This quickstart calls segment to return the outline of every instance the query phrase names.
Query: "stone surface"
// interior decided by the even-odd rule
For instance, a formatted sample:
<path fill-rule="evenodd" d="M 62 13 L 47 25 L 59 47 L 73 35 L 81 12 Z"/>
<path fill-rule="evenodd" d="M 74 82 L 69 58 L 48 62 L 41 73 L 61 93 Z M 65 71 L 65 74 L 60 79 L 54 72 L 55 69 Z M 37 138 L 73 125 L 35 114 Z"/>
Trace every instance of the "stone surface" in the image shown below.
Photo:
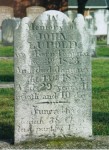
<path fill-rule="evenodd" d="M 34 21 L 36 18 L 37 17 L 46 10 L 44 7 L 38 6 L 31 6 L 33 7 L 28 7 L 26 10 L 27 14 L 27 18 L 28 17 L 32 20 Z"/>
<path fill-rule="evenodd" d="M 109 22 L 107 25 L 107 45 L 109 45 Z"/>
<path fill-rule="evenodd" d="M 12 19 L 7 19 L 2 22 L 2 41 L 3 45 L 13 45 L 14 40 L 14 36 L 13 38 L 14 34 L 14 31 L 15 29 L 19 24 L 21 20 L 18 18 L 14 18 Z"/>
<path fill-rule="evenodd" d="M 2 40 L 2 30 L 0 28 L 0 43 Z"/>
<path fill-rule="evenodd" d="M 96 40 L 97 42 L 95 32 L 95 26 L 93 17 L 90 15 L 89 15 L 85 17 L 86 25 L 87 28 L 90 34 L 91 38 L 91 54 L 94 58 L 96 55 Z"/>
<path fill-rule="evenodd" d="M 13 8 L 6 6 L 0 6 L 0 26 L 1 28 L 2 21 L 5 19 L 12 18 L 14 16 L 13 12 Z"/>
<path fill-rule="evenodd" d="M 14 44 L 15 50 L 15 112 L 15 143 L 28 140 L 62 137 L 78 136 L 88 138 L 92 135 L 92 105 L 91 96 L 92 98 L 91 89 L 91 71 L 90 40 L 89 35 L 85 27 L 85 22 L 83 16 L 81 15 L 78 16 L 73 23 L 66 15 L 60 12 L 56 11 L 47 11 L 37 18 L 33 24 L 28 17 L 23 19 L 19 27 L 15 32 L 15 40 Z"/>
<path fill-rule="evenodd" d="M 64 12 L 72 21 L 76 18 L 77 14 L 78 13 L 72 10 L 69 10 Z"/>
<path fill-rule="evenodd" d="M 103 10 L 98 10 L 93 13 L 92 11 L 91 15 L 94 17 L 95 27 L 95 35 L 99 36 L 100 35 L 107 35 L 107 24 L 109 16 L 109 10 L 101 9 Z"/>

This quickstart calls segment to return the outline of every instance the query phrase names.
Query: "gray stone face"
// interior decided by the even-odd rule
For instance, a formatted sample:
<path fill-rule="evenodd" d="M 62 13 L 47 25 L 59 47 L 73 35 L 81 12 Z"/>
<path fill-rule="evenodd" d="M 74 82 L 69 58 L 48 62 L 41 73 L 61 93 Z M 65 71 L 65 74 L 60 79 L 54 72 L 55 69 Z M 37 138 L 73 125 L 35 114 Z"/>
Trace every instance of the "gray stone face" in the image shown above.
<path fill-rule="evenodd" d="M 76 18 L 77 14 L 77 12 L 72 10 L 69 10 L 64 12 L 72 21 Z"/>
<path fill-rule="evenodd" d="M 15 28 L 19 25 L 20 21 L 20 19 L 15 18 L 17 19 L 14 18 L 12 19 L 7 19 L 2 22 L 2 41 L 3 45 L 13 45 L 14 39 L 13 41 L 14 36 L 13 38 L 14 35 L 14 32 Z"/>
<path fill-rule="evenodd" d="M 33 22 L 36 18 L 37 17 L 46 10 L 44 7 L 38 6 L 31 6 L 33 7 L 29 7 L 26 9 L 27 17 L 29 17 Z"/>
<path fill-rule="evenodd" d="M 107 29 L 107 45 L 109 45 L 109 24 L 108 22 Z"/>
<path fill-rule="evenodd" d="M 100 35 L 107 35 L 107 24 L 109 16 L 109 10 L 101 9 L 102 10 L 98 10 L 93 13 L 92 14 L 93 18 L 94 16 L 95 30 L 95 35 L 99 36 Z"/>
<path fill-rule="evenodd" d="M 0 6 L 0 26 L 1 28 L 2 21 L 6 19 L 12 18 L 14 16 L 13 9 L 13 8 L 5 6 Z"/>
<path fill-rule="evenodd" d="M 91 104 L 92 106 L 91 95 L 91 62 L 89 36 L 87 31 L 85 27 L 85 22 L 82 15 L 75 19 L 75 22 L 72 23 L 66 15 L 60 12 L 56 11 L 47 11 L 37 18 L 34 23 L 30 22 L 29 18 L 24 18 L 15 33 L 15 99 L 15 143 L 18 143 L 22 141 L 47 138 L 65 137 L 78 136 L 87 138 L 92 135 L 92 111 Z"/>
<path fill-rule="evenodd" d="M 2 30 L 0 28 L 0 43 L 2 40 Z"/>
<path fill-rule="evenodd" d="M 85 18 L 86 26 L 90 34 L 91 38 L 90 37 L 91 43 L 91 54 L 94 58 L 96 55 L 96 39 L 95 30 L 95 26 L 93 17 L 89 15 L 90 16 L 86 16 Z"/>

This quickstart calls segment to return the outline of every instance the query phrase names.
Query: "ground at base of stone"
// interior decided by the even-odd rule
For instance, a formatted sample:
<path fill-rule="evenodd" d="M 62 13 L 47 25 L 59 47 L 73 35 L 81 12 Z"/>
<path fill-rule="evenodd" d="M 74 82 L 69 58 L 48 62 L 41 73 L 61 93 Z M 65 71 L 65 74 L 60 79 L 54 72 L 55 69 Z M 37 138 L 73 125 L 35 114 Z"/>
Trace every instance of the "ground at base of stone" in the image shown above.
<path fill-rule="evenodd" d="M 0 149 L 4 149 L 2 150 L 9 149 L 109 149 L 109 136 L 94 136 L 93 140 L 87 140 L 79 138 L 74 138 L 66 139 L 68 138 L 63 139 L 47 140 L 37 140 L 33 142 L 25 142 L 21 144 L 17 144 L 13 145 L 11 140 L 7 141 L 3 142 L 5 141 L 0 141 Z"/>

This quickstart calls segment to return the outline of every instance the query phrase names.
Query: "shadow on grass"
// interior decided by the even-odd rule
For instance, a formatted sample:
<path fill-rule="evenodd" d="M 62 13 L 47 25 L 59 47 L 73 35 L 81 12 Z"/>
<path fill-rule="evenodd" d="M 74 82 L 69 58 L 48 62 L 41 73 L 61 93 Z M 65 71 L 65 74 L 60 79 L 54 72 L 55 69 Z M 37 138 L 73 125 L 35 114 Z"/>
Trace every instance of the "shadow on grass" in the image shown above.
<path fill-rule="evenodd" d="M 103 124 L 107 124 L 108 123 L 109 125 L 109 113 L 103 112 L 93 112 L 93 121 L 95 122 L 99 122 L 97 123 L 102 122 Z"/>
<path fill-rule="evenodd" d="M 109 113 L 107 112 L 93 112 L 93 131 L 94 135 L 101 135 L 105 136 L 109 135 Z"/>
<path fill-rule="evenodd" d="M 14 82 L 14 76 L 12 75 L 0 75 L 0 82 Z"/>
<path fill-rule="evenodd" d="M 3 141 L 9 141 L 9 143 L 13 143 L 14 141 L 14 126 L 9 124 L 0 123 L 0 140 Z"/>

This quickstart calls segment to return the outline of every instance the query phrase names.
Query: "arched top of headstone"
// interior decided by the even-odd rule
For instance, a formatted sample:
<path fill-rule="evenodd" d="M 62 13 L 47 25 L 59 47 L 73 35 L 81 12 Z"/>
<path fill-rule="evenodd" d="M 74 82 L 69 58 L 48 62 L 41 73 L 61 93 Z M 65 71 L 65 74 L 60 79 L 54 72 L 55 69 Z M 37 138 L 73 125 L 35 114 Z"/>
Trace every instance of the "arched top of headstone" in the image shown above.
<path fill-rule="evenodd" d="M 42 10 L 40 9 L 45 10 L 45 8 L 41 6 L 30 6 L 32 7 L 27 7 L 27 10 L 30 11 L 38 10 L 39 9 L 40 10 Z"/>
<path fill-rule="evenodd" d="M 0 27 L 1 25 L 3 20 L 8 18 L 12 18 L 14 15 L 13 8 L 12 7 L 4 6 L 0 6 Z"/>
<path fill-rule="evenodd" d="M 47 10 L 43 7 L 41 6 L 30 6 L 32 7 L 29 7 L 26 9 L 27 17 L 29 17 L 33 22 L 36 18 L 37 17 L 45 11 Z"/>
<path fill-rule="evenodd" d="M 61 26 L 63 26 L 63 24 L 64 22 L 69 23 L 72 21 L 68 18 L 70 17 L 66 17 L 68 16 L 63 13 L 59 11 L 53 10 L 48 10 L 50 11 L 46 11 L 40 15 L 40 16 L 35 19 L 34 23 L 36 23 L 36 22 L 40 24 L 41 22 L 43 25 L 47 25 L 46 24 L 48 21 L 52 24 L 54 24 L 56 20 L 56 23 L 57 23 Z"/>
<path fill-rule="evenodd" d="M 19 26 L 21 19 L 19 18 L 7 18 L 5 19 L 4 19 L 2 23 L 2 27 L 4 27 L 4 28 L 8 26 L 12 26 L 13 28 L 17 28 Z"/>
<path fill-rule="evenodd" d="M 0 12 L 3 11 L 12 11 L 13 13 L 13 8 L 8 6 L 0 6 Z"/>

